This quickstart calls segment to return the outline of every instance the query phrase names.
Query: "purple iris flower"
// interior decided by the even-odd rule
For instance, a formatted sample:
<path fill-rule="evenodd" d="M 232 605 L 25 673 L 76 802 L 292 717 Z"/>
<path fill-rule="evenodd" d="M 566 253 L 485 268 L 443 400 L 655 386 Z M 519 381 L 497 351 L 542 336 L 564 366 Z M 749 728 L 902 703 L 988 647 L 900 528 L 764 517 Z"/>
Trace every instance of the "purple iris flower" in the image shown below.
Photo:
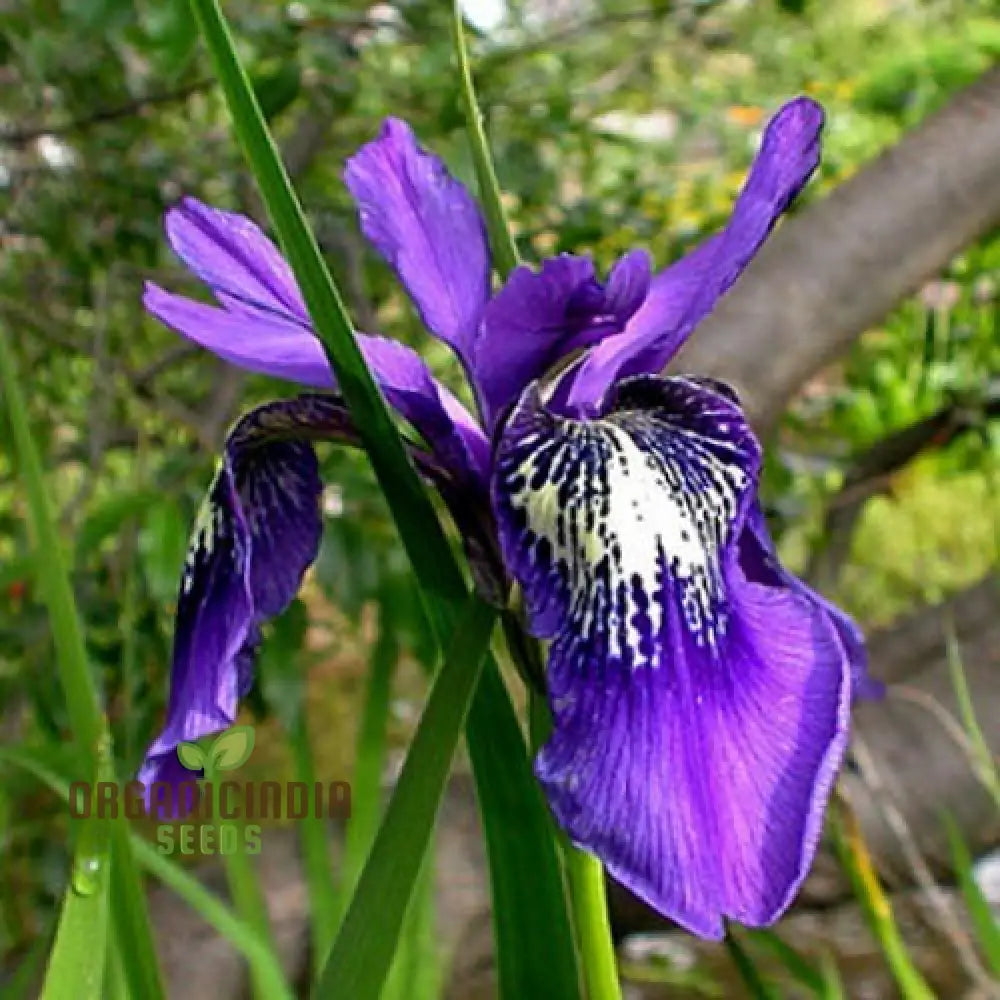
<path fill-rule="evenodd" d="M 724 917 L 752 925 L 770 924 L 788 907 L 812 860 L 832 782 L 844 755 L 852 694 L 870 693 L 862 636 L 852 621 L 780 566 L 757 499 L 762 451 L 732 390 L 715 380 L 658 374 L 743 270 L 818 163 L 822 110 L 801 97 L 785 105 L 771 121 L 726 228 L 656 274 L 645 251 L 628 252 L 602 281 L 588 257 L 561 255 L 534 269 L 519 266 L 495 294 L 485 228 L 478 204 L 437 158 L 420 148 L 407 124 L 392 118 L 346 165 L 346 183 L 359 207 L 362 231 L 395 270 L 429 331 L 452 346 L 470 381 L 478 417 L 439 383 L 416 352 L 398 342 L 360 333 L 361 348 L 391 407 L 415 432 L 410 451 L 421 472 L 440 490 L 465 538 L 478 578 L 505 594 L 513 581 L 523 589 L 531 632 L 550 642 L 545 680 L 554 728 L 535 766 L 555 816 L 574 842 L 598 855 L 611 874 L 660 911 L 702 936 L 721 937 Z M 261 625 L 288 605 L 316 554 L 321 532 L 320 482 L 311 440 L 359 441 L 289 268 L 261 230 L 244 218 L 188 199 L 167 214 L 167 235 L 176 254 L 212 289 L 217 307 L 146 286 L 145 306 L 159 320 L 235 365 L 327 390 L 269 404 L 244 416 L 234 428 L 196 527 L 181 586 L 166 727 L 149 749 L 140 777 L 144 782 L 181 778 L 176 744 L 230 726 L 248 686 Z"/>

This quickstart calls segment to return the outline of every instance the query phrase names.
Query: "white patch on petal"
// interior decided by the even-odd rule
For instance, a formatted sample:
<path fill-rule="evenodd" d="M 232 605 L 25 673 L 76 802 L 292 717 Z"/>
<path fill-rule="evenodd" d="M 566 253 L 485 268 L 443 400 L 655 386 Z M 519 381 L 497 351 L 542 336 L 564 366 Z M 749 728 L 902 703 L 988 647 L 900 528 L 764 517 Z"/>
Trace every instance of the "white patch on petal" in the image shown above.
<path fill-rule="evenodd" d="M 182 594 L 188 594 L 193 587 L 198 564 L 211 558 L 215 543 L 223 525 L 224 513 L 213 499 L 217 480 L 221 474 L 221 466 L 216 475 L 216 481 L 199 506 L 193 526 L 182 572 L 181 589 Z"/>
<path fill-rule="evenodd" d="M 598 421 L 558 419 L 543 432 L 527 433 L 517 446 L 524 459 L 517 467 L 509 504 L 525 518 L 526 537 L 536 561 L 551 562 L 569 592 L 569 629 L 586 643 L 603 630 L 608 659 L 629 662 L 633 668 L 657 665 L 655 639 L 665 628 L 666 603 L 660 597 L 668 588 L 676 594 L 685 626 L 696 644 L 715 648 L 727 625 L 720 560 L 748 478 L 741 466 L 739 445 L 722 437 L 710 439 L 649 413 L 627 410 Z"/>

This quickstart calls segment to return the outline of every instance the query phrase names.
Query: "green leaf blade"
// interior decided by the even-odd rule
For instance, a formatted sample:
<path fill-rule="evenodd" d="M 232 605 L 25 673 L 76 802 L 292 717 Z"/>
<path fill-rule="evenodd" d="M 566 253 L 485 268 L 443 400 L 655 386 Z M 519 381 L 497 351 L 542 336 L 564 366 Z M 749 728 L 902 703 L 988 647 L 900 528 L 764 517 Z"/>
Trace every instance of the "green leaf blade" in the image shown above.
<path fill-rule="evenodd" d="M 771 984 L 764 977 L 745 948 L 730 929 L 725 936 L 724 943 L 732 962 L 745 986 L 750 997 L 754 1000 L 781 1000 L 779 995 Z"/>
<path fill-rule="evenodd" d="M 40 1000 L 63 1000 L 71 996 L 80 1000 L 100 1000 L 104 992 L 104 976 L 107 960 L 109 913 L 109 872 L 113 861 L 109 819 L 96 812 L 78 821 L 78 837 L 70 880 L 65 890 L 56 936 L 49 958 Z M 97 781 L 114 780 L 109 737 L 105 736 L 101 741 L 93 778 Z"/>
<path fill-rule="evenodd" d="M 326 1000 L 375 1000 L 379 998 L 400 937 L 406 909 L 427 851 L 437 810 L 443 795 L 451 762 L 498 611 L 473 597 L 431 690 L 396 787 L 359 880 L 358 886 L 317 984 L 315 995 Z"/>
<path fill-rule="evenodd" d="M 773 930 L 766 928 L 745 931 L 745 935 L 751 943 L 758 943 L 774 954 L 794 980 L 818 996 L 822 996 L 825 988 L 823 972 L 813 967 L 798 951 L 788 944 Z"/>
<path fill-rule="evenodd" d="M 543 983 L 548 1000 L 579 1000 L 580 990 L 572 931 L 564 894 L 561 867 L 556 848 L 556 828 L 534 776 L 519 727 L 504 725 L 499 713 L 510 706 L 497 665 L 488 658 L 468 717 L 468 740 L 491 878 L 500 996 L 507 1000 L 530 996 Z M 524 905 L 524 895 L 530 896 L 532 905 Z"/>
<path fill-rule="evenodd" d="M 953 863 L 959 884 L 978 944 L 994 976 L 1000 979 L 1000 925 L 994 916 L 991 906 L 983 894 L 973 872 L 973 858 L 956 824 L 949 814 L 945 813 L 943 819 Z"/>
<path fill-rule="evenodd" d="M 504 278 L 519 264 L 519 257 L 503 205 L 501 193 L 475 92 L 466 44 L 462 8 L 459 0 L 452 0 L 452 31 L 454 51 L 459 71 L 461 95 L 480 196 L 482 200 L 495 266 Z"/>

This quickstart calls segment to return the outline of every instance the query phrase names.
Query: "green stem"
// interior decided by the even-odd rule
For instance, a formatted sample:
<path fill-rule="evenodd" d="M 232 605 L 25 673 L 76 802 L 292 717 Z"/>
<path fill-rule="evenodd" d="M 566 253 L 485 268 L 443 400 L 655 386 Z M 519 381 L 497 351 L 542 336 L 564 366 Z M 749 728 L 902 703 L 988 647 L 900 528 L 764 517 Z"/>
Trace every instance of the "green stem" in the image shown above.
<path fill-rule="evenodd" d="M 565 867 L 573 917 L 586 991 L 589 1000 L 621 1000 L 621 991 L 607 907 L 603 866 L 597 858 L 588 852 L 567 845 L 564 850 Z"/>
<path fill-rule="evenodd" d="M 49 616 L 56 653 L 56 661 L 82 774 L 93 775 L 104 722 L 96 684 L 89 668 L 83 631 L 71 584 L 69 569 L 50 504 L 41 460 L 32 437 L 28 412 L 6 330 L 0 325 L 0 378 L 27 499 L 35 551 L 34 568 Z M 112 862 L 110 871 L 112 912 L 131 993 L 147 1000 L 158 1000 L 164 993 L 143 887 L 131 851 L 127 822 L 123 814 L 111 824 Z"/>
<path fill-rule="evenodd" d="M 333 942 L 337 922 L 338 898 L 328 847 L 328 828 L 325 818 L 309 809 L 304 818 L 298 822 L 310 912 L 309 928 L 314 978 L 318 974 L 322 960 Z M 303 700 L 288 735 L 294 762 L 296 780 L 311 788 L 317 779 L 311 749 L 305 700 Z"/>
<path fill-rule="evenodd" d="M 519 263 L 519 257 L 502 202 L 500 190 L 483 124 L 483 117 L 477 102 L 466 44 L 460 0 L 452 0 L 452 25 L 454 49 L 460 72 L 460 88 L 480 197 L 483 204 L 495 266 L 502 277 L 506 277 Z"/>
<path fill-rule="evenodd" d="M 607 906 L 603 866 L 591 852 L 575 848 L 560 830 L 556 835 L 562 847 L 567 887 L 576 938 L 578 958 L 588 1000 L 620 1000 L 622 996 Z M 533 690 L 529 690 L 529 729 L 532 754 L 536 753 L 551 731 L 551 716 L 544 698 Z M 534 649 L 531 660 L 541 662 L 541 654 L 537 642 L 522 632 L 520 640 L 511 647 L 512 656 L 517 655 L 513 650 Z M 525 664 L 524 669 L 533 669 Z"/>

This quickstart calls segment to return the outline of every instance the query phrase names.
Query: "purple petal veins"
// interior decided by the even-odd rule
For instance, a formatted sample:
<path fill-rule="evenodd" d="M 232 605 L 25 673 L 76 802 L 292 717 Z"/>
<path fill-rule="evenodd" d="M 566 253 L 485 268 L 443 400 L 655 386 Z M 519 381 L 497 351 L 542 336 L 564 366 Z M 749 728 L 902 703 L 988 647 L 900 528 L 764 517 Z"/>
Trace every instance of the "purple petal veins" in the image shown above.
<path fill-rule="evenodd" d="M 235 720 L 239 700 L 249 689 L 261 625 L 284 609 L 297 592 L 304 572 L 315 558 L 321 534 L 320 498 L 321 486 L 315 454 L 307 441 L 288 438 L 307 424 L 313 434 L 349 441 L 354 433 L 345 407 L 333 397 L 305 396 L 293 401 L 269 404 L 245 415 L 230 433 L 222 461 L 195 523 L 179 592 L 171 672 L 171 686 L 165 727 L 148 751 L 138 779 L 147 786 L 156 781 L 178 780 L 183 775 L 176 758 L 177 745 L 229 727 Z"/>
<path fill-rule="evenodd" d="M 252 220 L 244 216 L 209 206 L 191 197 L 186 197 L 167 214 L 166 225 L 168 241 L 176 254 L 216 295 L 224 305 L 239 309 L 241 305 L 256 311 L 263 311 L 296 323 L 308 325 L 308 313 L 290 268 L 277 249 Z"/>
<path fill-rule="evenodd" d="M 720 937 L 725 916 L 750 924 L 770 924 L 790 902 L 813 857 L 826 800 L 846 742 L 851 679 L 843 648 L 828 616 L 791 587 L 764 587 L 745 578 L 736 558 L 738 540 L 756 489 L 760 450 L 734 400 L 692 380 L 644 378 L 621 384 L 609 412 L 600 420 L 571 419 L 548 412 L 532 388 L 515 408 L 498 447 L 492 491 L 505 561 L 524 590 L 534 632 L 551 640 L 547 678 L 555 728 L 535 767 L 558 819 L 576 843 L 598 854 L 611 873 L 662 912 L 704 936 Z"/>
<path fill-rule="evenodd" d="M 396 118 L 388 118 L 379 137 L 361 148 L 347 163 L 345 181 L 357 204 L 364 234 L 395 269 L 429 330 L 453 347 L 468 366 L 480 317 L 490 293 L 490 259 L 485 227 L 479 207 L 467 190 L 449 174 L 442 161 L 418 147 L 410 126 Z"/>
<path fill-rule="evenodd" d="M 178 598 L 169 702 L 165 727 L 149 749 L 138 778 L 147 786 L 156 781 L 173 783 L 192 778 L 175 757 L 177 745 L 229 727 L 235 720 L 239 702 L 249 689 L 261 626 L 282 611 L 297 593 L 303 575 L 316 556 L 321 534 L 320 479 L 311 440 L 329 440 L 357 446 L 361 439 L 344 403 L 336 396 L 311 394 L 262 406 L 242 417 L 228 437 L 224 457 L 200 511 L 192 535 Z M 410 447 L 411 456 L 423 475 L 436 484 L 454 514 L 477 571 L 491 581 L 497 576 L 490 545 L 483 545 L 482 500 L 456 481 L 452 471 L 423 450 Z"/>
<path fill-rule="evenodd" d="M 472 369 L 489 424 L 529 384 L 574 350 L 587 347 L 623 330 L 645 298 L 650 286 L 651 267 L 649 255 L 641 249 L 626 254 L 614 266 L 605 285 L 598 283 L 591 258 L 566 254 L 544 261 L 537 272 L 525 266 L 517 267 L 486 308 L 474 352 Z"/>
<path fill-rule="evenodd" d="M 186 265 L 209 284 L 222 309 L 168 292 L 147 282 L 143 300 L 147 311 L 178 332 L 229 362 L 250 371 L 287 379 L 316 388 L 337 389 L 335 378 L 310 322 L 292 273 L 275 247 L 253 222 L 237 214 L 214 209 L 188 197 L 167 214 L 167 229 L 171 244 Z M 391 405 L 437 448 L 448 455 L 484 483 L 490 454 L 484 432 L 456 397 L 434 379 L 426 363 L 414 350 L 397 341 L 359 333 L 358 346 Z"/>
<path fill-rule="evenodd" d="M 795 590 L 827 616 L 837 632 L 850 664 L 853 697 L 867 700 L 878 700 L 885 695 L 885 685 L 868 674 L 868 656 L 862 631 L 852 618 L 782 566 L 759 504 L 755 503 L 750 509 L 740 540 L 739 556 L 741 568 L 749 579 L 770 586 L 785 586 Z"/>

